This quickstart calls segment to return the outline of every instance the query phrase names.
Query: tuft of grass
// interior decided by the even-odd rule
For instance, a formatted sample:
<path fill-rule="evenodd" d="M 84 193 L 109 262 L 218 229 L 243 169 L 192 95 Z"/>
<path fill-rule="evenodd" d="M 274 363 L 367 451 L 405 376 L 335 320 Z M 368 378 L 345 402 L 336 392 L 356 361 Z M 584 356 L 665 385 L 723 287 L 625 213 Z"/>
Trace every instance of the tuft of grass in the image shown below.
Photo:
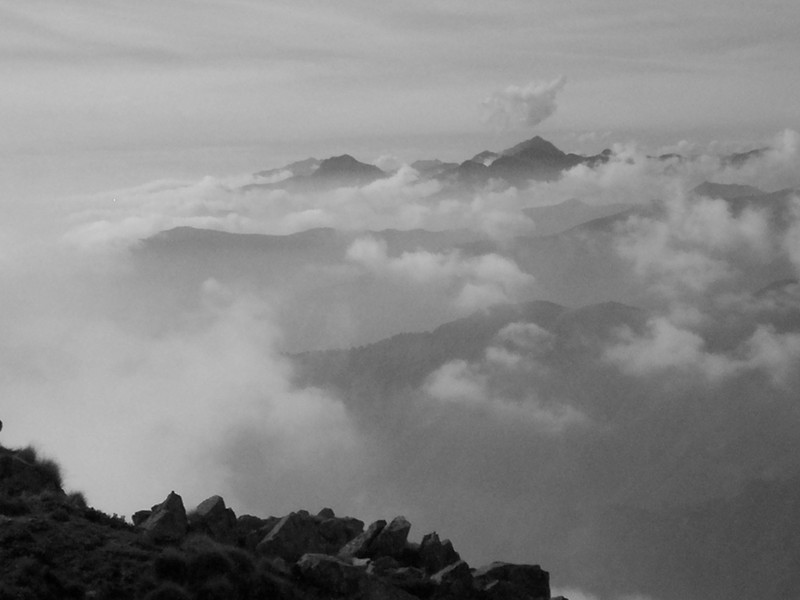
<path fill-rule="evenodd" d="M 50 481 L 59 489 L 63 489 L 63 480 L 61 468 L 53 459 L 39 459 L 36 465 L 37 469 Z"/>
<path fill-rule="evenodd" d="M 33 446 L 29 445 L 23 448 L 22 448 L 15 451 L 15 456 L 20 459 L 32 465 L 36 463 L 38 458 L 38 454 L 36 449 Z"/>
<path fill-rule="evenodd" d="M 73 491 L 68 494 L 66 500 L 67 504 L 76 509 L 83 511 L 87 510 L 89 507 L 84 494 L 80 492 Z"/>

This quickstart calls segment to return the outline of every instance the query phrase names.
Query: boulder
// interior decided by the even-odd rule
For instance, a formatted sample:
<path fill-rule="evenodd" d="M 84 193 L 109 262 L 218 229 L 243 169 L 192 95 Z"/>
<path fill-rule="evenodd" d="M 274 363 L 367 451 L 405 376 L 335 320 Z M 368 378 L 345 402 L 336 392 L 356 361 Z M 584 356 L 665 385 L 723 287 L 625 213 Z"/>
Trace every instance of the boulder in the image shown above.
<path fill-rule="evenodd" d="M 396 558 L 400 556 L 404 550 L 411 525 L 403 516 L 397 516 L 390 523 L 381 529 L 381 530 L 370 543 L 367 549 L 368 556 L 374 558 L 385 556 Z"/>
<path fill-rule="evenodd" d="M 462 581 L 471 585 L 473 578 L 471 570 L 465 561 L 459 560 L 436 573 L 429 578 L 436 584 L 440 585 L 457 581 Z"/>
<path fill-rule="evenodd" d="M 180 540 L 186 535 L 188 528 L 188 523 L 185 508 L 181 496 L 172 491 L 162 503 L 153 507 L 150 516 L 138 526 L 145 531 L 146 538 L 158 543 L 173 543 Z"/>
<path fill-rule="evenodd" d="M 440 541 L 438 534 L 434 532 L 424 536 L 418 551 L 420 563 L 422 567 L 427 573 L 431 574 L 435 573 L 460 560 L 460 556 L 454 549 L 450 539 Z"/>
<path fill-rule="evenodd" d="M 276 517 L 261 518 L 250 515 L 242 515 L 237 518 L 235 527 L 237 543 L 242 546 L 253 552 L 259 542 L 265 538 L 280 520 Z"/>
<path fill-rule="evenodd" d="M 515 589 L 516 596 L 522 600 L 548 600 L 550 596 L 549 573 L 545 571 L 538 565 L 521 565 L 502 562 L 495 562 L 475 570 L 473 575 L 477 586 L 481 589 L 487 591 L 495 590 L 495 595 L 489 597 L 506 598 L 500 592 L 505 592 L 509 585 Z M 497 586 L 495 582 L 501 582 L 508 585 Z"/>
<path fill-rule="evenodd" d="M 437 586 L 428 578 L 423 570 L 413 567 L 406 567 L 391 569 L 386 569 L 382 572 L 381 576 L 386 582 L 411 594 L 418 597 L 427 597 L 431 596 Z"/>
<path fill-rule="evenodd" d="M 218 542 L 232 544 L 236 538 L 236 529 L 237 521 L 236 516 L 232 509 L 226 507 L 224 499 L 218 495 L 214 495 L 200 503 L 195 510 L 189 516 L 189 524 L 193 530 L 207 535 Z"/>
<path fill-rule="evenodd" d="M 325 518 L 319 523 L 318 532 L 328 545 L 326 552 L 334 553 L 350 541 L 363 532 L 364 523 L 360 520 L 348 517 L 340 518 L 332 517 Z M 317 518 L 321 518 L 318 514 Z"/>
<path fill-rule="evenodd" d="M 256 552 L 263 555 L 279 556 L 290 562 L 295 562 L 305 553 L 321 553 L 326 551 L 326 545 L 318 531 L 318 521 L 306 511 L 302 510 L 290 514 L 282 518 L 256 546 Z"/>
<path fill-rule="evenodd" d="M 152 513 L 152 510 L 143 509 L 135 512 L 131 518 L 134 526 L 138 526 L 145 522 L 149 517 Z"/>
<path fill-rule="evenodd" d="M 361 583 L 358 598 L 361 600 L 418 600 L 418 597 L 410 594 L 378 578 L 372 577 L 366 577 Z"/>
<path fill-rule="evenodd" d="M 331 519 L 335 518 L 335 513 L 331 508 L 325 507 L 318 512 L 316 516 L 320 519 L 324 520 L 327 519 Z"/>
<path fill-rule="evenodd" d="M 439 588 L 436 593 L 436 597 L 449 598 L 470 598 L 474 596 L 474 585 L 471 570 L 465 561 L 459 560 L 431 576 L 430 581 Z"/>
<path fill-rule="evenodd" d="M 374 522 L 364 531 L 342 547 L 338 552 L 338 556 L 345 558 L 364 558 L 368 556 L 370 546 L 372 542 L 380 533 L 386 525 L 386 520 L 379 520 Z"/>
<path fill-rule="evenodd" d="M 333 595 L 344 595 L 355 593 L 359 588 L 360 581 L 367 576 L 363 567 L 356 566 L 343 559 L 325 554 L 306 553 L 296 563 L 295 570 L 298 576 L 305 581 Z"/>

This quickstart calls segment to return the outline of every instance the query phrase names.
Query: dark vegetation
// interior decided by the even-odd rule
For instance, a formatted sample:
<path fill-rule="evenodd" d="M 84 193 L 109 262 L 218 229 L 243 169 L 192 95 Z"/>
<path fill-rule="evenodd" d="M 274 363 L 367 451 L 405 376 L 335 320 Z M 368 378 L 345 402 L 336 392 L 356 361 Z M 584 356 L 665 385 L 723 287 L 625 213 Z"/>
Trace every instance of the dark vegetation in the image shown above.
<path fill-rule="evenodd" d="M 447 540 L 441 542 L 435 533 L 424 536 L 421 544 L 407 541 L 410 524 L 402 517 L 374 523 L 364 530 L 364 522 L 348 517 L 336 517 L 329 508 L 314 516 L 302 510 L 280 518 L 237 517 L 219 496 L 212 496 L 187 515 L 180 496 L 172 492 L 163 503 L 133 515 L 134 525 L 115 515 L 109 515 L 90 507 L 81 493 L 64 493 L 59 466 L 52 460 L 39 457 L 34 448 L 10 449 L 0 446 L 0 600 L 135 600 L 203 600 L 320 599 L 328 598 L 385 600 L 442 599 L 499 599 L 545 600 L 550 597 L 548 573 L 537 566 L 496 563 L 480 569 L 470 569 Z"/>

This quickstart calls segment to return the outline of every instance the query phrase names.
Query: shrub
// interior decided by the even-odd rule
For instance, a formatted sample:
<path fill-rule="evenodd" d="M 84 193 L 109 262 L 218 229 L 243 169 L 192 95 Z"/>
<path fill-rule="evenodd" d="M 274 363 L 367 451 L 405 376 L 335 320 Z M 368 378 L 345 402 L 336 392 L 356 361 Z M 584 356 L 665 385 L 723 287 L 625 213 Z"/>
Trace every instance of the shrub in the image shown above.
<path fill-rule="evenodd" d="M 0 494 L 0 515 L 12 517 L 24 515 L 30 513 L 30 508 L 27 502 L 17 497 L 13 497 L 6 494 Z"/>
<path fill-rule="evenodd" d="M 236 592 L 233 586 L 227 579 L 218 576 L 205 582 L 198 590 L 196 596 L 196 600 L 231 600 L 237 597 Z"/>
<path fill-rule="evenodd" d="M 185 583 L 187 579 L 187 572 L 188 568 L 186 558 L 183 553 L 174 548 L 166 548 L 161 553 L 154 561 L 154 569 L 156 578 L 160 580 L 173 582 L 179 584 Z"/>
<path fill-rule="evenodd" d="M 233 573 L 234 569 L 233 561 L 224 553 L 218 549 L 211 549 L 202 551 L 195 555 L 190 557 L 188 563 L 188 579 L 191 586 L 199 586 L 217 576 L 224 576 Z"/>
<path fill-rule="evenodd" d="M 40 459 L 36 464 L 38 470 L 59 489 L 61 489 L 63 485 L 63 481 L 60 467 L 54 460 L 48 459 Z"/>
<path fill-rule="evenodd" d="M 191 600 L 190 595 L 181 587 L 173 583 L 168 582 L 164 583 L 154 590 L 148 593 L 144 598 L 144 600 Z"/>
<path fill-rule="evenodd" d="M 37 452 L 34 447 L 30 445 L 24 448 L 16 450 L 15 455 L 17 458 L 21 459 L 30 464 L 35 464 L 37 461 Z"/>
<path fill-rule="evenodd" d="M 79 510 L 84 511 L 88 509 L 88 504 L 85 497 L 83 493 L 73 491 L 68 494 L 66 500 L 69 505 Z"/>

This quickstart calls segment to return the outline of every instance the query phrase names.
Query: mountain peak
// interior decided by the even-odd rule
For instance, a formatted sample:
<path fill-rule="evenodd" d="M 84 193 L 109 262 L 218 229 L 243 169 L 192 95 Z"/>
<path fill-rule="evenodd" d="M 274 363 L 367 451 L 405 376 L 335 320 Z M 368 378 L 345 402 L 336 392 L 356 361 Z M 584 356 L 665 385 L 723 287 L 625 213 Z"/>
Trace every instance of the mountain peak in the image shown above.
<path fill-rule="evenodd" d="M 376 178 L 385 176 L 385 173 L 375 165 L 360 162 L 352 156 L 348 154 L 344 154 L 322 160 L 317 169 L 312 175 L 321 177 L 330 176 L 354 175 L 357 176 L 371 176 Z"/>
<path fill-rule="evenodd" d="M 562 157 L 566 154 L 555 146 L 555 145 L 539 136 L 535 136 L 512 147 L 502 151 L 500 155 L 509 156 L 518 156 L 522 155 L 530 157 L 535 156 Z"/>

